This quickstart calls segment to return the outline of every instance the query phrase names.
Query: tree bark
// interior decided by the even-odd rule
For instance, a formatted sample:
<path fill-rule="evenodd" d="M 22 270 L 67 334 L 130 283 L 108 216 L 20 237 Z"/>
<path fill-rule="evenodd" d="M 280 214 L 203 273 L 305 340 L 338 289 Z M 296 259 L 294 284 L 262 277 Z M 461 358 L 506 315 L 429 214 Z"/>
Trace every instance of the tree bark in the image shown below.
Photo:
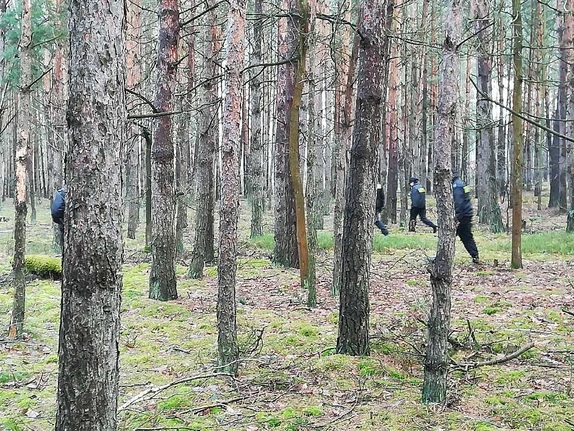
<path fill-rule="evenodd" d="M 523 162 L 523 136 L 522 119 L 516 115 L 513 115 L 512 125 L 513 135 L 513 156 L 511 182 L 512 226 L 512 242 L 511 265 L 514 268 L 522 268 L 521 234 L 522 226 L 522 196 Z M 514 113 L 522 113 L 522 86 L 523 80 L 522 57 L 522 21 L 521 4 L 520 0 L 513 0 L 512 3 L 513 8 L 512 12 L 513 16 L 513 57 L 514 75 L 512 107 Z"/>
<path fill-rule="evenodd" d="M 441 228 L 438 235 L 437 255 L 429 266 L 433 299 L 428 322 L 428 340 L 424 365 L 424 379 L 422 393 L 422 402 L 427 403 L 443 402 L 446 398 L 449 357 L 447 348 L 450 328 L 452 271 L 455 246 L 454 206 L 452 197 L 451 168 L 452 141 L 454 137 L 457 120 L 460 72 L 460 59 L 457 47 L 461 37 L 462 20 L 459 0 L 451 0 L 447 6 L 446 21 L 444 25 L 446 36 L 442 46 L 442 60 L 439 81 L 439 94 L 437 110 L 437 120 L 434 143 L 435 164 L 434 181 L 439 224 Z"/>
<path fill-rule="evenodd" d="M 237 340 L 236 305 L 235 290 L 237 263 L 237 229 L 239 209 L 239 161 L 241 134 L 242 70 L 244 66 L 246 0 L 231 0 L 228 15 L 228 27 L 226 37 L 227 56 L 226 81 L 226 92 L 224 102 L 222 130 L 223 140 L 222 144 L 221 197 L 219 236 L 218 296 L 217 309 L 218 331 L 218 364 L 224 372 L 237 374 L 239 351 Z"/>
<path fill-rule="evenodd" d="M 63 267 L 62 298 L 59 341 L 58 406 L 55 431 L 117 431 L 118 369 L 123 242 L 121 221 L 123 217 L 122 186 L 121 176 L 126 113 L 124 94 L 125 80 L 125 2 L 88 2 L 81 0 L 72 0 L 70 4 L 70 95 L 67 114 L 70 137 L 66 174 L 65 249 Z"/>
<path fill-rule="evenodd" d="M 357 94 L 355 124 L 345 196 L 345 216 L 343 224 L 343 236 L 340 302 L 337 347 L 337 353 L 356 355 L 369 355 L 369 290 L 375 196 L 382 115 L 382 99 L 385 70 L 388 66 L 388 37 L 385 33 L 391 20 L 393 5 L 392 1 L 366 0 L 361 3 L 358 28 L 361 39 L 359 47 L 359 67 L 357 81 Z"/>
<path fill-rule="evenodd" d="M 136 239 L 136 233 L 140 218 L 140 197 L 139 182 L 140 162 L 141 136 L 138 125 L 132 124 L 130 128 L 130 137 L 127 151 L 126 174 L 126 197 L 128 208 L 128 216 L 127 237 L 131 239 Z M 133 0 L 127 4 L 127 30 L 126 47 L 127 55 L 126 59 L 127 75 L 126 84 L 127 88 L 135 91 L 141 80 L 140 48 L 141 46 L 141 0 Z M 134 107 L 133 114 L 138 114 L 140 110 Z"/>
<path fill-rule="evenodd" d="M 12 266 L 13 270 L 14 296 L 11 320 L 8 333 L 11 338 L 22 338 L 25 314 L 26 281 L 25 283 L 24 264 L 26 249 L 27 186 L 31 153 L 31 123 L 30 119 L 31 105 L 31 100 L 30 96 L 32 80 L 32 19 L 31 0 L 24 0 L 22 4 L 22 17 L 20 45 L 21 73 L 20 80 L 19 107 L 20 111 L 17 124 L 18 134 L 15 152 L 15 176 L 16 180 L 15 189 L 14 253 Z"/>
<path fill-rule="evenodd" d="M 172 136 L 172 118 L 170 114 L 154 119 L 152 150 L 152 234 L 151 248 L 152 260 L 149 279 L 149 298 L 164 301 L 177 299 L 177 284 L 175 272 L 175 254 L 176 250 L 175 235 L 175 204 L 174 181 L 174 148 Z M 169 112 L 173 110 L 173 96 L 176 80 L 176 73 L 178 60 L 179 16 L 178 0 L 161 0 L 159 10 L 160 22 L 157 64 L 156 62 L 157 84 L 154 106 L 158 112 Z"/>
<path fill-rule="evenodd" d="M 250 149 L 248 160 L 250 192 L 249 194 L 251 207 L 251 219 L 250 236 L 251 238 L 263 235 L 263 227 L 262 227 L 264 208 L 265 190 L 264 165 L 263 167 L 264 151 L 262 129 L 262 112 L 261 107 L 262 95 L 261 88 L 263 80 L 263 70 L 260 66 L 251 68 L 250 90 L 251 106 Z M 256 18 L 253 25 L 253 49 L 251 57 L 253 66 L 262 63 L 262 54 L 263 40 L 262 27 L 263 23 L 262 14 L 262 0 L 254 0 L 254 14 Z"/>
<path fill-rule="evenodd" d="M 202 278 L 205 263 L 213 261 L 214 251 L 215 173 L 215 162 L 216 148 L 218 139 L 217 120 L 219 99 L 218 94 L 218 60 L 221 42 L 221 33 L 218 21 L 217 8 L 214 8 L 214 1 L 205 2 L 205 10 L 209 10 L 205 18 L 209 24 L 205 26 L 205 40 L 208 41 L 205 54 L 206 70 L 201 90 L 202 96 L 198 150 L 196 154 L 196 182 L 195 186 L 196 197 L 195 235 L 189 271 L 190 278 Z"/>

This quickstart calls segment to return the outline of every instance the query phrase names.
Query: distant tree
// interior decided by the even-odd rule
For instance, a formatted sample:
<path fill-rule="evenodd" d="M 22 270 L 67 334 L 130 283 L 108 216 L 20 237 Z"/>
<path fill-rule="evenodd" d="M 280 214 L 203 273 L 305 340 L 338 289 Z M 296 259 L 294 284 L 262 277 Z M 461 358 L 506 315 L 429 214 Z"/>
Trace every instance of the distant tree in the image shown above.
<path fill-rule="evenodd" d="M 359 47 L 359 66 L 357 78 L 357 92 L 355 122 L 345 197 L 345 213 L 343 225 L 342 260 L 337 352 L 352 355 L 369 355 L 369 291 L 375 195 L 382 114 L 382 100 L 385 71 L 388 66 L 388 27 L 392 13 L 393 1 L 365 0 L 360 5 L 358 32 L 361 36 Z"/>
<path fill-rule="evenodd" d="M 513 143 L 513 155 L 511 177 L 512 228 L 512 242 L 511 265 L 514 268 L 522 268 L 522 251 L 521 247 L 522 215 L 523 163 L 523 125 L 522 118 L 515 114 L 522 112 L 522 96 L 523 74 L 522 51 L 523 42 L 522 39 L 522 17 L 521 4 L 520 0 L 512 0 L 513 55 L 514 79 L 512 97 L 512 108 L 514 113 L 512 119 Z"/>
<path fill-rule="evenodd" d="M 204 25 L 204 40 L 206 41 L 205 68 L 202 78 L 201 90 L 201 106 L 199 124 L 199 143 L 195 161 L 195 188 L 196 204 L 195 233 L 192 254 L 189 269 L 189 275 L 193 278 L 202 278 L 205 263 L 214 260 L 214 223 L 215 201 L 215 159 L 218 140 L 218 114 L 219 102 L 218 89 L 219 57 L 221 45 L 221 33 L 217 10 L 217 2 L 209 0 L 205 3 L 206 19 L 208 24 Z"/>
<path fill-rule="evenodd" d="M 221 188 L 219 256 L 217 317 L 218 325 L 218 365 L 226 372 L 237 374 L 239 351 L 237 340 L 236 305 L 235 291 L 237 262 L 237 229 L 239 209 L 239 161 L 241 134 L 242 69 L 244 68 L 246 0 L 231 0 L 228 15 L 228 25 L 225 42 L 227 53 L 225 75 L 225 93 L 223 111 Z"/>
<path fill-rule="evenodd" d="M 448 338 L 450 331 L 452 271 L 455 248 L 455 230 L 451 175 L 451 161 L 452 147 L 457 119 L 460 74 L 461 69 L 458 49 L 462 30 L 461 5 L 459 0 L 451 0 L 447 5 L 444 27 L 445 38 L 442 44 L 442 58 L 439 79 L 439 90 L 433 151 L 435 159 L 434 180 L 438 217 L 438 222 L 440 226 L 436 256 L 429 266 L 433 299 L 428 322 L 428 339 L 424 364 L 424 379 L 422 393 L 422 401 L 426 403 L 442 402 L 446 399 L 447 379 L 450 360 L 448 353 Z"/>
<path fill-rule="evenodd" d="M 477 214 L 480 223 L 487 224 L 492 232 L 497 233 L 502 232 L 504 228 L 500 209 L 497 198 L 496 167 L 496 148 L 494 132 L 494 125 L 491 102 L 485 97 L 477 97 L 477 106 L 478 135 L 477 144 L 477 183 L 478 207 Z M 478 55 L 477 62 L 478 80 L 477 84 L 483 94 L 488 95 L 492 94 L 492 60 L 491 55 L 487 47 L 490 46 L 490 42 L 488 30 L 491 26 L 491 20 L 489 16 L 491 12 L 490 0 L 475 1 L 476 30 L 478 41 Z"/>
<path fill-rule="evenodd" d="M 286 267 L 299 267 L 299 261 L 297 241 L 297 228 L 295 204 L 295 193 L 290 176 L 291 171 L 289 158 L 290 110 L 294 96 L 296 63 L 293 59 L 297 59 L 297 37 L 296 22 L 297 0 L 283 0 L 283 8 L 292 12 L 286 17 L 280 17 L 278 25 L 278 42 L 279 60 L 284 63 L 279 66 L 277 78 L 276 101 L 276 107 L 277 119 L 276 123 L 274 164 L 275 184 L 274 194 L 275 204 L 275 225 L 274 230 L 275 244 L 273 256 L 273 260 L 276 264 Z"/>
<path fill-rule="evenodd" d="M 67 158 L 66 175 L 65 249 L 63 265 L 62 298 L 59 339 L 59 360 L 56 431 L 114 431 L 118 429 L 117 414 L 119 370 L 119 343 L 123 245 L 122 230 L 123 209 L 122 194 L 122 167 L 126 113 L 124 93 L 125 81 L 125 3 L 121 1 L 107 2 L 79 0 L 71 0 L 70 5 L 70 94 L 67 114 L 70 142 Z"/>
<path fill-rule="evenodd" d="M 248 195 L 251 206 L 251 220 L 250 237 L 252 238 L 263 234 L 262 220 L 265 207 L 264 194 L 265 183 L 263 159 L 264 155 L 264 149 L 262 129 L 262 97 L 263 67 L 251 67 L 250 83 L 250 149 L 248 158 L 249 174 L 249 186 Z M 254 0 L 254 18 L 252 28 L 253 35 L 252 40 L 253 47 L 251 57 L 252 66 L 262 63 L 263 32 L 263 15 L 262 0 Z"/>
<path fill-rule="evenodd" d="M 31 53 L 32 47 L 32 16 L 31 0 L 23 0 L 22 5 L 20 52 L 21 68 L 19 102 L 18 135 L 14 164 L 16 172 L 15 209 L 13 270 L 14 280 L 14 299 L 9 332 L 9 337 L 18 338 L 22 336 L 25 313 L 25 302 L 26 286 L 24 270 L 24 262 L 26 250 L 26 233 L 27 197 L 29 170 L 28 171 L 31 155 L 31 100 L 30 96 L 32 81 L 32 57 Z"/>
<path fill-rule="evenodd" d="M 174 181 L 174 148 L 172 136 L 172 115 L 165 115 L 154 119 L 152 150 L 152 235 L 151 248 L 152 260 L 149 281 L 149 298 L 165 301 L 177 298 L 177 283 L 175 273 L 175 204 Z M 160 19 L 160 25 L 158 42 L 158 59 L 156 64 L 157 86 L 154 107 L 160 112 L 169 112 L 173 110 L 173 98 L 178 60 L 179 18 L 179 11 L 178 0 L 161 0 L 159 13 Z"/>

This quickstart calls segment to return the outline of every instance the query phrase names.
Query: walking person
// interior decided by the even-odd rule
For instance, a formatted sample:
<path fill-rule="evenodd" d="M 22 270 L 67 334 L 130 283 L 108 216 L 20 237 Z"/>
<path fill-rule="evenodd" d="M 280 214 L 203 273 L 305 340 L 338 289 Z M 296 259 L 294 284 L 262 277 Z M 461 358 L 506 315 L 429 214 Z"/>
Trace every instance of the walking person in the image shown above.
<path fill-rule="evenodd" d="M 469 187 L 465 185 L 456 172 L 453 172 L 453 177 L 452 181 L 453 187 L 453 194 L 457 224 L 456 234 L 462 242 L 465 248 L 471 257 L 473 263 L 480 264 L 478 249 L 473 236 L 472 229 L 472 224 L 473 210 L 470 195 Z"/>
<path fill-rule="evenodd" d="M 438 228 L 433 222 L 426 217 L 426 189 L 420 184 L 419 179 L 415 177 L 410 177 L 409 184 L 411 187 L 411 203 L 409 227 L 409 232 L 415 232 L 416 228 L 416 220 L 418 216 L 422 222 L 433 229 L 433 233 L 436 233 Z"/>
<path fill-rule="evenodd" d="M 65 198 L 67 188 L 63 187 L 57 191 L 54 197 L 51 207 L 51 214 L 53 222 L 57 224 L 59 228 L 60 236 L 60 242 L 63 251 L 64 227 Z"/>
<path fill-rule="evenodd" d="M 376 199 L 376 208 L 375 225 L 380 229 L 382 234 L 386 236 L 389 234 L 387 226 L 382 222 L 381 217 L 381 213 L 383 209 L 384 205 L 384 192 L 381 184 L 377 184 Z"/>

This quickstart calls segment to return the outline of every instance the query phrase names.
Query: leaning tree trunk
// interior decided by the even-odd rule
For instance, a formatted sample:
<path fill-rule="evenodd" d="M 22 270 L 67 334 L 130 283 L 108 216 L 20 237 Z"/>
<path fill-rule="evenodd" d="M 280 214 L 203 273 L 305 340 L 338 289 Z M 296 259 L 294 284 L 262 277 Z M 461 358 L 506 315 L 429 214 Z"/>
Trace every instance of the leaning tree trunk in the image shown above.
<path fill-rule="evenodd" d="M 279 59 L 285 63 L 279 66 L 277 81 L 276 120 L 275 149 L 275 197 L 275 224 L 274 228 L 275 242 L 273 259 L 276 264 L 286 267 L 299 267 L 296 225 L 295 194 L 290 178 L 289 139 L 290 110 L 295 89 L 295 75 L 296 63 L 290 60 L 297 56 L 297 47 L 295 15 L 289 15 L 288 17 L 279 19 L 278 29 L 279 39 Z M 283 0 L 284 9 L 295 10 L 296 0 Z"/>
<path fill-rule="evenodd" d="M 434 147 L 435 162 L 434 179 L 438 218 L 441 228 L 439 232 L 436 257 L 429 267 L 433 298 L 428 323 L 428 340 L 424 365 L 424 379 L 421 399 L 426 403 L 443 402 L 446 398 L 448 367 L 450 361 L 447 348 L 450 328 L 452 271 L 455 248 L 455 229 L 451 179 L 451 154 L 456 124 L 457 102 L 459 95 L 460 63 L 458 48 L 461 35 L 462 20 L 459 0 L 451 0 L 448 5 L 445 27 L 446 36 L 442 48 L 442 60 L 440 73 L 439 96 L 437 110 L 437 123 L 435 132 Z"/>
<path fill-rule="evenodd" d="M 519 116 L 514 114 L 512 126 L 513 134 L 513 156 L 511 182 L 512 226 L 512 243 L 511 266 L 514 268 L 522 268 L 521 232 L 522 226 L 522 189 L 523 167 L 523 137 L 522 120 Z M 522 33 L 521 4 L 520 0 L 513 0 L 513 55 L 514 75 L 512 107 L 514 113 L 518 113 L 522 112 L 522 85 L 523 81 L 522 60 Z"/>
<path fill-rule="evenodd" d="M 9 337 L 18 338 L 22 337 L 25 312 L 25 300 L 26 286 L 24 270 L 24 263 L 26 248 L 27 187 L 29 161 L 31 156 L 31 148 L 30 95 L 32 80 L 31 68 L 32 60 L 31 54 L 32 32 L 31 27 L 32 21 L 31 0 L 24 0 L 22 6 L 22 18 L 20 48 L 21 70 L 20 82 L 19 107 L 20 111 L 17 124 L 18 134 L 15 152 L 16 182 L 15 197 L 14 248 L 13 265 L 14 298 L 9 333 Z"/>
<path fill-rule="evenodd" d="M 220 206 L 218 288 L 217 315 L 218 329 L 218 365 L 223 371 L 237 374 L 239 351 L 237 340 L 236 305 L 235 291 L 237 262 L 237 231 L 239 207 L 239 160 L 241 136 L 242 72 L 244 65 L 246 0 L 231 0 L 228 15 L 228 27 L 226 37 L 227 59 L 226 78 L 226 92 L 224 102 L 222 130 L 221 204 Z"/>
<path fill-rule="evenodd" d="M 202 278 L 205 264 L 213 259 L 215 193 L 214 188 L 214 168 L 218 131 L 216 125 L 216 121 L 218 109 L 217 78 L 218 59 L 220 47 L 220 31 L 217 19 L 217 10 L 214 6 L 213 2 L 209 1 L 204 5 L 208 11 L 207 18 L 210 24 L 205 26 L 205 38 L 207 46 L 205 56 L 206 70 L 202 86 L 202 107 L 199 128 L 199 143 L 195 161 L 196 169 L 195 186 L 196 200 L 195 235 L 189 270 L 190 278 Z"/>
<path fill-rule="evenodd" d="M 171 115 L 165 115 L 154 120 L 154 126 L 152 148 L 152 237 L 151 245 L 152 259 L 149 280 L 149 298 L 165 301 L 177 298 L 177 286 L 175 271 L 175 254 L 176 250 L 175 235 L 175 204 L 174 181 L 174 147 L 172 137 L 172 124 Z M 158 53 L 156 68 L 157 78 L 157 87 L 154 106 L 160 113 L 173 111 L 173 92 L 175 85 L 178 56 L 179 22 L 178 0 L 162 0 L 160 4 L 160 23 Z"/>
<path fill-rule="evenodd" d="M 70 143 L 67 155 L 66 184 L 65 243 L 59 340 L 58 406 L 55 431 L 113 431 L 118 429 L 117 412 L 119 369 L 119 344 L 123 241 L 121 224 L 123 216 L 121 163 L 123 159 L 123 150 L 126 111 L 124 95 L 125 79 L 125 11 L 123 2 L 103 2 L 72 0 L 70 4 L 70 95 L 67 113 Z"/>
<path fill-rule="evenodd" d="M 365 0 L 361 5 L 359 20 L 359 33 L 362 37 L 359 47 L 359 67 L 357 79 L 357 92 L 355 124 L 345 198 L 345 216 L 343 226 L 343 238 L 339 322 L 338 326 L 337 353 L 356 355 L 369 355 L 369 290 L 373 227 L 379 146 L 381 134 L 383 85 L 385 70 L 388 66 L 388 38 L 386 34 L 392 13 L 393 1 Z"/>

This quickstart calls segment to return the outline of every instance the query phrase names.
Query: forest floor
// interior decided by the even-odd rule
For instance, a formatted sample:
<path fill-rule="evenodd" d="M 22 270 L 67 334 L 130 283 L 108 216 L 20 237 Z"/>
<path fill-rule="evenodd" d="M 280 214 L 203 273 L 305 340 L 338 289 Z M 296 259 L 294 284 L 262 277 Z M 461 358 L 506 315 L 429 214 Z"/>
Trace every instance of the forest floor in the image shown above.
<path fill-rule="evenodd" d="M 390 237 L 375 236 L 371 278 L 371 356 L 351 357 L 335 354 L 338 316 L 338 298 L 331 295 L 332 250 L 328 247 L 330 232 L 320 232 L 320 243 L 325 244 L 318 255 L 318 308 L 307 309 L 306 292 L 298 285 L 298 270 L 275 268 L 269 260 L 269 241 L 248 241 L 248 221 L 243 220 L 237 283 L 238 328 L 243 361 L 237 378 L 215 375 L 217 270 L 207 266 L 203 280 L 188 279 L 185 258 L 177 263 L 179 299 L 165 304 L 147 299 L 149 255 L 143 252 L 143 239 L 126 240 L 120 350 L 120 402 L 119 422 L 121 430 L 436 430 L 523 430 L 574 431 L 574 235 L 564 233 L 565 217 L 549 210 L 535 211 L 527 206 L 523 245 L 524 269 L 510 270 L 510 236 L 474 230 L 484 265 L 473 265 L 458 240 L 454 273 L 450 353 L 453 361 L 449 376 L 448 399 L 444 405 L 421 404 L 425 323 L 432 298 L 425 257 L 434 255 L 437 237 L 425 228 L 409 234 L 392 225 Z M 0 337 L 0 430 L 50 430 L 54 429 L 57 375 L 60 286 L 58 281 L 30 279 L 27 290 L 26 337 L 21 342 Z M 4 335 L 11 309 L 10 258 L 12 251 L 12 221 L 0 222 L 0 313 Z M 28 226 L 28 253 L 53 255 L 47 202 L 42 203 L 37 222 Z M 532 347 L 513 360 L 503 361 L 507 356 L 532 343 Z M 5 201 L 0 215 L 12 219 L 14 209 Z M 247 203 L 242 202 L 242 213 L 248 215 Z M 484 362 L 503 360 L 490 366 Z"/>

